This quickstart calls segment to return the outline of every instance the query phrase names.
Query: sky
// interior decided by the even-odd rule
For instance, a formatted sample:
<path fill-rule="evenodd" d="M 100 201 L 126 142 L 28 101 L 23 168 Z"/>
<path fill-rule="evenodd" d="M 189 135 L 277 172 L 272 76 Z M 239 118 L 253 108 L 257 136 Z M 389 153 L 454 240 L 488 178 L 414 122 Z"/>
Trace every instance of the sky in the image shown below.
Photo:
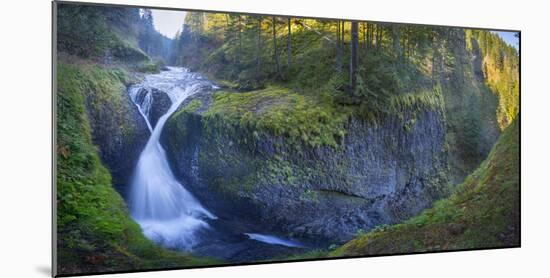
<path fill-rule="evenodd" d="M 180 11 L 158 10 L 152 9 L 153 19 L 153 23 L 156 29 L 162 34 L 170 38 L 174 38 L 177 31 L 181 29 L 182 25 L 183 25 L 186 12 Z"/>
<path fill-rule="evenodd" d="M 517 49 L 519 49 L 519 38 L 516 38 L 515 35 L 518 32 L 509 32 L 495 31 L 497 32 L 492 32 L 498 34 L 505 42 Z"/>

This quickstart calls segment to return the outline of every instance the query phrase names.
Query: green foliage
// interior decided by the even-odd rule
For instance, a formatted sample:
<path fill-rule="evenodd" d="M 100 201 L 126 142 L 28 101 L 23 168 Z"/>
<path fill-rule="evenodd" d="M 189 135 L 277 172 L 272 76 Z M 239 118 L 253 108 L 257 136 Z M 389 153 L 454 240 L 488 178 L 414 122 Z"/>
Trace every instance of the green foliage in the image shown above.
<path fill-rule="evenodd" d="M 371 231 L 352 240 L 330 254 L 330 256 L 345 256 L 418 252 L 472 248 L 486 248 L 519 246 L 519 238 L 519 124 L 517 119 L 505 130 L 489 155 L 486 161 L 459 186 L 454 194 L 448 198 L 436 202 L 432 208 L 401 224 L 380 227 Z"/>
<path fill-rule="evenodd" d="M 289 88 L 294 92 L 314 98 L 324 98 L 331 94 L 331 101 L 337 108 L 346 107 L 358 111 L 355 115 L 368 119 L 381 115 L 392 114 L 392 98 L 417 92 L 433 92 L 438 83 L 432 70 L 437 42 L 451 41 L 455 44 L 460 44 L 451 39 L 454 33 L 435 27 L 413 27 L 372 24 L 362 25 L 363 30 L 360 34 L 358 85 L 354 92 L 350 92 L 348 81 L 349 29 L 345 29 L 343 40 L 333 38 L 337 22 L 330 21 L 291 19 L 291 53 L 286 52 L 289 37 L 285 18 L 275 18 L 275 36 L 272 35 L 272 20 L 264 17 L 210 13 L 188 13 L 186 20 L 186 31 L 177 38 L 176 62 L 204 72 L 217 80 L 227 80 L 231 88 L 243 91 L 255 91 L 263 89 L 268 84 Z M 277 71 L 274 39 L 279 47 L 278 56 L 284 60 L 290 54 L 291 66 L 283 63 L 281 76 Z M 399 30 L 401 55 L 395 56 L 395 44 L 390 44 L 392 32 L 390 30 Z M 441 50 L 447 63 L 452 64 L 455 57 L 448 51 Z M 462 67 L 455 69 L 456 75 L 464 76 Z M 450 90 L 447 85 L 436 90 Z M 337 56 L 338 49 L 343 53 Z M 453 47 L 450 42 L 448 48 Z"/>
<path fill-rule="evenodd" d="M 408 116 L 412 116 L 412 121 L 416 120 L 416 116 L 426 111 L 436 111 L 440 113 L 441 117 L 446 117 L 443 113 L 444 101 L 439 87 L 436 87 L 430 90 L 415 92 L 399 95 L 391 95 L 384 98 L 371 97 L 372 101 L 363 102 L 357 107 L 356 112 L 363 119 L 374 123 L 378 123 L 383 119 L 390 117 L 396 117 L 403 120 Z M 413 124 L 415 124 L 411 122 L 405 124 Z"/>
<path fill-rule="evenodd" d="M 476 40 L 482 55 L 482 67 L 486 82 L 493 92 L 497 95 L 499 102 L 497 113 L 497 118 L 500 128 L 504 129 L 512 122 L 519 112 L 519 55 L 516 49 L 505 42 L 497 35 L 487 31 L 467 30 L 467 34 L 470 40 Z"/>
<path fill-rule="evenodd" d="M 57 4 L 57 45 L 59 51 L 84 58 L 95 60 L 99 62 L 108 63 L 118 62 L 127 65 L 131 64 L 139 72 L 158 72 L 171 55 L 172 41 L 154 29 L 150 10 L 144 9 L 142 17 L 138 8 L 127 8 L 107 7 L 66 3 Z"/>
<path fill-rule="evenodd" d="M 161 60 L 148 60 L 141 62 L 132 67 L 132 69 L 138 72 L 147 73 L 158 73 L 164 66 L 164 62 Z"/>
<path fill-rule="evenodd" d="M 490 152 L 490 148 L 498 138 L 500 132 L 497 123 L 498 98 L 487 85 L 483 72 L 481 51 L 476 41 L 471 39 L 469 30 L 452 29 L 448 30 L 442 29 L 434 44 L 432 65 L 433 81 L 440 86 L 445 105 L 447 127 L 446 138 L 449 151 L 449 163 L 452 180 L 457 184 L 461 183 L 467 175 L 474 171 Z"/>
<path fill-rule="evenodd" d="M 138 30 L 136 37 L 139 47 L 150 57 L 152 57 L 156 60 L 168 61 L 171 58 L 173 45 L 172 44 L 172 40 L 166 37 L 157 31 L 154 26 L 152 11 L 149 9 L 140 9 L 141 16 L 136 20 L 133 23 Z"/>
<path fill-rule="evenodd" d="M 505 44 L 497 35 L 484 31 L 449 28 L 392 24 L 361 23 L 359 35 L 359 68 L 357 76 L 358 84 L 353 93 L 349 85 L 349 55 L 350 35 L 349 24 L 345 24 L 345 29 L 336 32 L 341 21 L 302 19 L 290 18 L 291 36 L 287 30 L 287 17 L 271 17 L 194 12 L 186 15 L 186 30 L 176 39 L 175 62 L 207 73 L 214 78 L 238 83 L 232 87 L 242 91 L 259 90 L 270 84 L 291 88 L 301 94 L 334 94 L 336 102 L 346 105 L 359 105 L 372 113 L 384 112 L 391 96 L 413 92 L 429 90 L 440 82 L 448 83 L 440 88 L 448 92 L 443 96 L 459 95 L 471 89 L 461 84 L 476 82 L 471 67 L 469 51 L 475 51 L 471 39 L 478 41 L 483 55 L 483 70 L 487 84 L 498 95 L 499 103 L 497 114 L 498 123 L 503 129 L 514 118 L 519 109 L 519 76 L 517 51 Z M 292 65 L 283 64 L 281 74 L 276 65 L 286 58 L 290 58 Z M 275 21 L 275 34 L 271 33 Z M 290 54 L 286 45 L 290 42 Z"/>
<path fill-rule="evenodd" d="M 118 8 L 69 4 L 64 3 L 57 6 L 57 45 L 59 51 L 79 56 L 84 58 L 103 59 L 115 58 L 126 63 L 143 61 L 149 59 L 145 53 L 139 49 L 137 45 L 132 45 L 130 37 L 138 35 L 133 23 L 139 19 L 138 9 Z M 116 23 L 118 30 L 112 27 Z"/>
<path fill-rule="evenodd" d="M 124 73 L 117 70 L 106 70 L 96 66 L 77 66 L 59 63 L 57 69 L 57 139 L 56 143 L 57 163 L 57 218 L 58 240 L 57 245 L 59 266 L 58 273 L 71 273 L 117 271 L 141 268 L 156 268 L 215 263 L 216 262 L 208 259 L 198 259 L 188 256 L 162 250 L 144 237 L 138 225 L 131 220 L 124 201 L 112 187 L 110 173 L 101 163 L 95 147 L 92 143 L 91 132 L 87 115 L 86 92 L 94 92 L 98 98 L 110 96 L 109 91 L 123 88 Z"/>

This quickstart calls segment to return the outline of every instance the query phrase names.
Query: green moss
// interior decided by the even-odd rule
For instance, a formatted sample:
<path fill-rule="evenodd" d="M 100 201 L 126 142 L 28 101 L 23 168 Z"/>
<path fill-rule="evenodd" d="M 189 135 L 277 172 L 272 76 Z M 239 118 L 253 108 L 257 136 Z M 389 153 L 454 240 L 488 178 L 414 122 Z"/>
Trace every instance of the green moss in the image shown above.
<path fill-rule="evenodd" d="M 60 63 L 57 68 L 57 139 L 56 146 L 57 158 L 56 181 L 57 185 L 58 273 L 70 273 L 115 271 L 144 268 L 156 268 L 195 265 L 204 265 L 216 262 L 209 259 L 199 259 L 183 254 L 166 251 L 156 246 L 142 235 L 140 228 L 130 217 L 124 201 L 111 185 L 111 175 L 101 162 L 92 141 L 86 105 L 86 92 L 93 92 L 97 98 L 113 97 L 109 92 L 123 88 L 125 74 L 118 70 L 106 70 L 94 65 L 83 65 L 77 66 Z"/>
<path fill-rule="evenodd" d="M 493 148 L 486 161 L 458 187 L 455 193 L 449 198 L 436 202 L 434 207 L 403 223 L 391 226 L 383 226 L 364 235 L 359 236 L 331 253 L 330 256 L 345 256 L 421 252 L 439 250 L 452 250 L 470 248 L 482 248 L 519 246 L 519 125 L 517 119 L 507 128 Z"/>
<path fill-rule="evenodd" d="M 349 117 L 351 109 L 332 103 L 330 98 L 313 97 L 296 93 L 289 89 L 280 87 L 271 86 L 266 89 L 242 93 L 223 91 L 215 93 L 212 104 L 206 112 L 204 117 L 211 118 L 217 118 L 230 125 L 237 125 L 273 135 L 287 138 L 290 144 L 304 142 L 313 147 L 324 145 L 336 147 L 346 134 L 345 125 Z"/>
<path fill-rule="evenodd" d="M 263 132 L 271 135 L 284 137 L 290 144 L 299 145 L 298 143 L 303 142 L 312 147 L 325 146 L 337 147 L 345 136 L 347 131 L 346 126 L 349 118 L 354 114 L 365 121 L 375 123 L 386 117 L 391 116 L 403 117 L 405 115 L 415 115 L 428 110 L 442 111 L 443 100 L 439 89 L 393 96 L 389 100 L 388 105 L 384 111 L 373 111 L 367 110 L 363 107 L 341 105 L 333 101 L 333 98 L 327 95 L 315 96 L 297 93 L 287 88 L 271 86 L 266 89 L 241 93 L 222 91 L 215 93 L 212 104 L 204 115 L 208 118 L 218 120 L 230 125 L 235 125 L 252 130 L 257 134 Z"/>
<path fill-rule="evenodd" d="M 427 110 L 432 110 L 441 111 L 440 109 L 443 105 L 443 99 L 440 87 L 436 87 L 432 90 L 428 90 L 422 91 L 415 93 L 410 93 L 402 95 L 392 96 L 389 102 L 389 114 L 397 116 L 402 116 L 405 114 L 404 111 L 410 111 L 415 113 L 419 113 L 423 112 Z"/>
<path fill-rule="evenodd" d="M 201 100 L 197 99 L 194 99 L 190 102 L 187 105 L 181 109 L 179 109 L 177 113 L 192 113 L 199 109 L 203 105 Z"/>

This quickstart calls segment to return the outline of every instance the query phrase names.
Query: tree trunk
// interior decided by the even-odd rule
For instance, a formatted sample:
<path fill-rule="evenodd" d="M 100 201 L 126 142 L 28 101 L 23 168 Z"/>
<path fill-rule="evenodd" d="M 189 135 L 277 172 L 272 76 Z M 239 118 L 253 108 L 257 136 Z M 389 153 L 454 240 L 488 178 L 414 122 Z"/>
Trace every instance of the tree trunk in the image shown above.
<path fill-rule="evenodd" d="M 395 55 L 398 60 L 401 60 L 402 58 L 403 53 L 402 52 L 400 38 L 401 38 L 401 34 L 400 27 L 396 26 L 397 25 L 392 25 L 391 28 L 391 33 L 393 46 L 393 50 Z"/>
<path fill-rule="evenodd" d="M 276 27 L 276 21 L 275 17 L 272 17 L 272 28 L 273 42 L 274 52 L 273 52 L 275 64 L 276 64 L 276 69 L 277 73 L 281 78 L 281 74 L 280 67 L 279 58 L 277 46 Z"/>
<path fill-rule="evenodd" d="M 340 24 L 338 20 L 337 24 L 336 35 L 336 46 L 339 47 L 340 35 Z"/>
<path fill-rule="evenodd" d="M 337 29 L 336 52 L 336 63 L 337 71 L 341 72 L 342 66 L 342 56 L 341 39 L 341 25 L 340 21 L 337 21 Z"/>
<path fill-rule="evenodd" d="M 292 42 L 291 23 L 291 18 L 288 18 L 287 21 L 288 28 L 287 45 L 287 65 L 289 69 L 291 68 L 292 60 Z"/>
<path fill-rule="evenodd" d="M 435 34 L 434 34 L 432 38 L 432 48 L 433 52 L 432 57 L 432 86 L 436 86 L 438 82 L 437 81 L 437 80 L 439 76 L 439 64 L 441 60 L 441 54 L 439 50 L 439 43 Z"/>
<path fill-rule="evenodd" d="M 364 21 L 362 25 L 363 31 L 363 46 L 366 50 L 367 46 L 367 23 L 365 22 Z"/>
<path fill-rule="evenodd" d="M 238 41 L 239 39 L 238 53 L 239 59 L 243 59 L 242 58 L 242 32 L 241 27 L 242 29 L 242 24 L 241 15 L 239 15 L 238 18 Z M 240 64 L 240 60 L 239 61 Z"/>
<path fill-rule="evenodd" d="M 345 51 L 345 21 L 341 21 L 341 25 L 340 34 L 341 35 L 340 42 L 340 70 L 344 67 Z"/>
<path fill-rule="evenodd" d="M 257 32 L 256 52 L 256 65 L 257 67 L 256 76 L 259 77 L 261 70 L 261 60 L 260 56 L 261 52 L 261 27 L 262 19 L 260 18 L 258 19 Z"/>
<path fill-rule="evenodd" d="M 376 45 L 377 50 L 379 50 L 381 48 L 382 42 L 382 26 L 379 25 L 377 28 L 377 32 Z"/>
<path fill-rule="evenodd" d="M 372 24 L 368 25 L 370 26 L 369 41 L 369 48 L 372 48 L 373 47 L 374 37 L 373 39 L 374 33 L 374 27 L 376 27 Z"/>
<path fill-rule="evenodd" d="M 229 14 L 227 14 L 225 15 L 226 23 L 226 28 L 224 32 L 224 40 L 229 40 L 229 39 L 231 35 L 231 24 L 229 16 Z"/>
<path fill-rule="evenodd" d="M 345 37 L 345 21 L 342 21 L 341 24 L 342 24 L 341 33 L 342 38 L 341 39 L 342 47 L 344 47 Z"/>
<path fill-rule="evenodd" d="M 358 53 L 357 53 L 359 41 L 358 28 L 358 22 L 356 21 L 352 21 L 351 26 L 351 34 L 350 69 L 350 85 L 352 92 L 352 94 L 355 94 L 357 87 L 357 75 L 358 57 Z"/>

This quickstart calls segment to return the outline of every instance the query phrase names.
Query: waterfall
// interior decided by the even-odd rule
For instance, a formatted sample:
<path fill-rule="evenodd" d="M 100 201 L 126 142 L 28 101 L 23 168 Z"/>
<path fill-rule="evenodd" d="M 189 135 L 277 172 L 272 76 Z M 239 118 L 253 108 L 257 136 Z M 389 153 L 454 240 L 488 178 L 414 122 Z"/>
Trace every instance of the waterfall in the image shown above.
<path fill-rule="evenodd" d="M 149 118 L 150 110 L 152 102 L 152 95 L 151 91 L 138 85 L 139 86 L 132 86 L 129 90 L 130 97 L 133 103 L 137 106 L 138 110 L 141 115 L 145 120 L 149 130 L 152 134 L 153 129 L 150 123 Z M 144 95 L 140 95 L 140 91 L 144 89 L 147 91 Z"/>
<path fill-rule="evenodd" d="M 183 101 L 189 96 L 202 90 L 214 88 L 209 82 L 183 68 L 170 67 L 168 71 L 164 71 L 158 74 L 148 75 L 143 83 L 134 86 L 129 89 L 129 93 L 132 100 L 136 105 L 151 131 L 151 135 L 138 160 L 131 183 L 129 199 L 132 216 L 141 227 L 146 237 L 167 248 L 183 249 L 190 250 L 197 241 L 194 235 L 199 229 L 208 228 L 207 219 L 215 219 L 214 215 L 204 208 L 199 202 L 175 177 L 168 162 L 165 151 L 159 141 L 164 126 L 171 114 L 175 112 Z M 153 129 L 148 119 L 152 103 L 151 86 L 167 93 L 172 101 L 172 105 L 164 115 L 160 117 Z M 146 95 L 138 97 L 138 91 L 143 89 L 147 90 Z"/>

